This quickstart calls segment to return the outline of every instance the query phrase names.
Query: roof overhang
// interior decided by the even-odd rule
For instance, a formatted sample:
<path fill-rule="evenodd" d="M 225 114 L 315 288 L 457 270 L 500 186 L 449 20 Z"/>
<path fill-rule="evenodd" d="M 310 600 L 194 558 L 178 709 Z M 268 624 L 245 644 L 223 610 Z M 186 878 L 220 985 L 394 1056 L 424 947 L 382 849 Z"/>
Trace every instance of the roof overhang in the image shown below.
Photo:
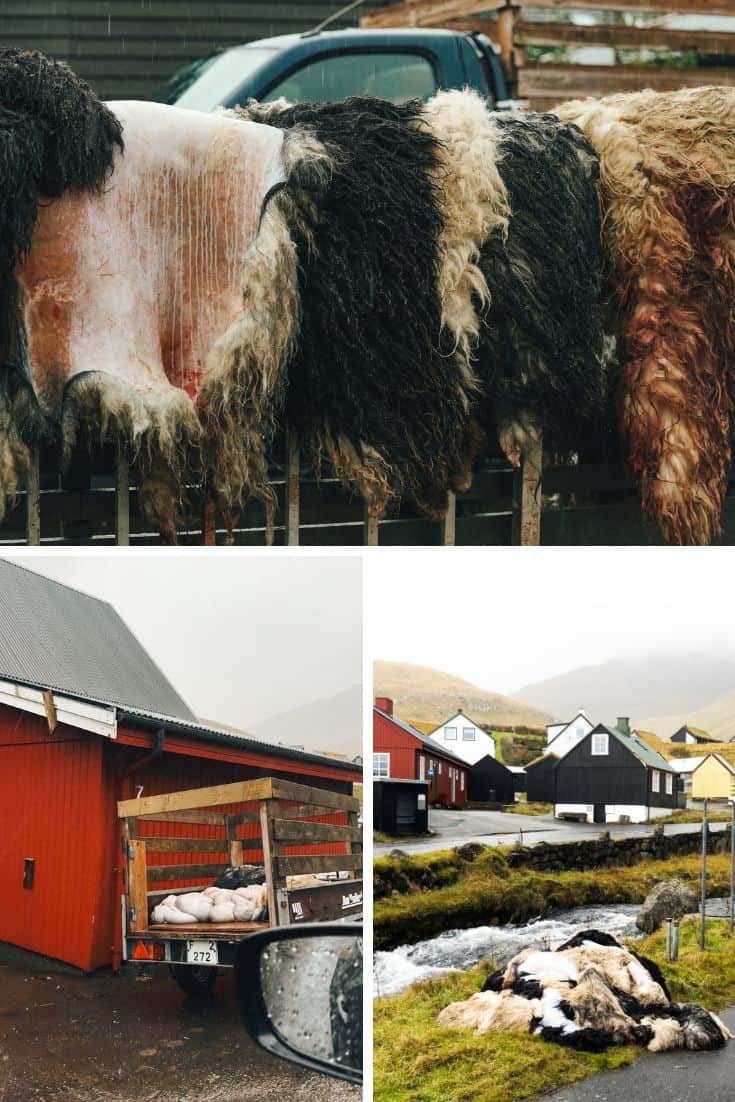
<path fill-rule="evenodd" d="M 50 692 L 58 723 L 63 724 L 111 739 L 117 739 L 117 713 L 115 708 L 92 704 L 72 698 L 56 692 Z M 47 714 L 43 690 L 15 682 L 0 680 L 0 705 L 4 705 L 45 718 Z"/>

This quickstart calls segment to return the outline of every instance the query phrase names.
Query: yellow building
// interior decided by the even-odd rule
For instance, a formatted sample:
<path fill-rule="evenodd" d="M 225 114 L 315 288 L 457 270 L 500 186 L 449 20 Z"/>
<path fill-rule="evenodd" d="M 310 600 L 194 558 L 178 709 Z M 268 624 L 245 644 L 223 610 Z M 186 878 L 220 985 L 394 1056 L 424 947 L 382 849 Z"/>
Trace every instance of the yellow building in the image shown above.
<path fill-rule="evenodd" d="M 724 799 L 735 793 L 735 766 L 728 762 L 719 753 L 711 753 L 705 757 L 692 773 L 692 798 L 697 799 Z"/>

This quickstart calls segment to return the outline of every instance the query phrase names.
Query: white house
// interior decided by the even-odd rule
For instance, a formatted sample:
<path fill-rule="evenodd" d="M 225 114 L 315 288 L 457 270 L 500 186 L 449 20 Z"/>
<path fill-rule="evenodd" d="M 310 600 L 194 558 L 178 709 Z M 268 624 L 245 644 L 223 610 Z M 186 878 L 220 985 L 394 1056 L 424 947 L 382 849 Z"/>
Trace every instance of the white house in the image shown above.
<path fill-rule="evenodd" d="M 547 752 L 551 751 L 560 758 L 585 738 L 595 725 L 587 718 L 584 710 L 580 710 L 570 722 L 551 724 L 546 727 L 547 737 Z"/>
<path fill-rule="evenodd" d="M 495 740 L 461 711 L 459 712 L 429 734 L 429 737 L 469 765 L 473 765 L 488 755 L 496 757 Z"/>

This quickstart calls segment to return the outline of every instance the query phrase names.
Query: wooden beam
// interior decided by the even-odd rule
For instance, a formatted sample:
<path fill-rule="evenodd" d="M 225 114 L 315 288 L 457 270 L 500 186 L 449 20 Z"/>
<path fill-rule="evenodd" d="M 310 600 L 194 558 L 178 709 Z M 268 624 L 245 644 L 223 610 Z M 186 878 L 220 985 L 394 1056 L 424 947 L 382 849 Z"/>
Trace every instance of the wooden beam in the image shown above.
<path fill-rule="evenodd" d="M 57 714 L 52 691 L 46 689 L 43 693 L 43 703 L 48 725 L 49 733 L 53 734 L 57 726 Z"/>
<path fill-rule="evenodd" d="M 217 540 L 217 531 L 216 527 L 217 519 L 217 511 L 215 499 L 207 489 L 202 506 L 202 542 L 204 546 L 216 546 Z"/>
<path fill-rule="evenodd" d="M 359 801 L 353 797 L 279 778 L 270 778 L 273 798 L 290 800 L 320 808 L 338 811 L 346 811 L 359 810 Z"/>
<path fill-rule="evenodd" d="M 440 26 L 449 19 L 478 15 L 491 11 L 496 11 L 507 6 L 505 0 L 407 0 L 403 3 L 396 3 L 364 13 L 360 21 L 360 26 L 375 28 L 417 26 Z M 522 6 L 560 11 L 579 10 L 616 10 L 628 12 L 657 12 L 695 14 L 699 16 L 723 15 L 730 16 L 735 15 L 735 0 L 534 0 Z"/>
<path fill-rule="evenodd" d="M 280 856 L 275 858 L 279 877 L 286 877 L 311 873 L 362 870 L 362 854 L 342 855 Z"/>
<path fill-rule="evenodd" d="M 538 436 L 527 444 L 520 468 L 515 471 L 513 501 L 514 510 L 513 517 L 513 543 L 522 546 L 538 546 L 540 542 L 541 513 L 542 446 L 540 432 Z"/>
<path fill-rule="evenodd" d="M 148 821 L 176 823 L 186 823 L 211 826 L 226 826 L 226 817 L 223 813 L 191 811 L 179 811 L 177 812 L 164 812 L 145 814 L 137 816 L 141 821 Z"/>
<path fill-rule="evenodd" d="M 310 844 L 322 842 L 339 842 L 343 841 L 362 842 L 363 832 L 358 828 L 329 824 L 311 823 L 294 820 L 273 819 L 273 836 L 277 841 Z"/>
<path fill-rule="evenodd" d="M 275 866 L 276 854 L 277 850 L 273 835 L 273 814 L 272 801 L 265 800 L 261 802 L 260 811 L 262 845 L 266 875 L 266 883 L 269 921 L 271 925 L 281 925 L 281 916 L 278 905 L 279 876 Z"/>
<path fill-rule="evenodd" d="M 129 840 L 127 844 L 126 879 L 129 932 L 135 934 L 143 932 L 147 929 L 148 922 L 147 878 L 146 873 L 147 860 L 146 855 L 146 842 L 139 840 Z"/>
<path fill-rule="evenodd" d="M 559 104 L 567 99 L 585 96 L 602 96 L 609 93 L 634 91 L 650 88 L 661 91 L 704 85 L 735 85 L 735 68 L 704 69 L 700 68 L 686 69 L 621 65 L 617 66 L 597 66 L 538 64 L 530 64 L 519 71 L 518 93 L 521 98 L 533 100 L 539 98 Z"/>
<path fill-rule="evenodd" d="M 364 508 L 363 528 L 364 532 L 363 537 L 363 545 L 368 546 L 379 546 L 379 518 L 371 515 L 366 504 Z"/>
<path fill-rule="evenodd" d="M 229 865 L 235 868 L 240 868 L 243 864 L 243 852 L 244 846 L 242 841 L 236 840 L 229 841 Z M 259 849 L 262 844 L 260 839 L 257 839 Z"/>
<path fill-rule="evenodd" d="M 456 542 L 456 494 L 450 490 L 448 497 L 447 509 L 442 522 L 442 544 L 445 546 L 454 546 Z"/>
<path fill-rule="evenodd" d="M 255 780 L 228 784 L 121 801 L 117 805 L 118 817 L 135 816 L 161 812 L 200 809 L 268 798 L 274 795 L 272 778 L 262 778 Z"/>
<path fill-rule="evenodd" d="M 218 863 L 202 864 L 191 864 L 148 866 L 147 877 L 149 883 L 158 883 L 164 881 L 213 878 L 219 876 L 227 866 L 227 860 Z"/>
<path fill-rule="evenodd" d="M 228 841 L 223 839 L 183 838 L 147 838 L 146 843 L 148 852 L 166 852 L 191 853 L 201 852 L 226 854 L 228 850 Z"/>
<path fill-rule="evenodd" d="M 586 26 L 564 23 L 518 21 L 514 33 L 514 44 L 522 46 L 530 45 L 547 46 L 568 45 L 605 46 L 613 48 L 660 49 L 717 54 L 735 54 L 735 33 L 729 32 L 694 30 L 671 30 L 660 27 L 641 27 L 606 25 Z M 468 20 L 464 22 L 480 24 L 486 21 Z M 469 30 L 479 30 L 479 27 L 465 27 Z"/>

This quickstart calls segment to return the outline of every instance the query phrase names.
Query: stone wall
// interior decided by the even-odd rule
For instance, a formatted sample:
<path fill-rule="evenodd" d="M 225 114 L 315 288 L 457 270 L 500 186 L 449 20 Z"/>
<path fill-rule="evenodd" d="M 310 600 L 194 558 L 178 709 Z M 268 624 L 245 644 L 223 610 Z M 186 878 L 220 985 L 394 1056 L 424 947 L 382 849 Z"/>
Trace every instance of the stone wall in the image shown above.
<path fill-rule="evenodd" d="M 662 827 L 657 827 L 652 835 L 614 840 L 604 831 L 598 838 L 562 843 L 540 843 L 531 847 L 516 847 L 506 857 L 511 868 L 526 868 L 536 871 L 557 871 L 590 869 L 636 863 L 641 860 L 662 859 L 674 856 L 690 855 L 701 852 L 701 831 L 664 835 Z M 708 830 L 708 854 L 730 852 L 730 826 L 723 830 Z"/>

